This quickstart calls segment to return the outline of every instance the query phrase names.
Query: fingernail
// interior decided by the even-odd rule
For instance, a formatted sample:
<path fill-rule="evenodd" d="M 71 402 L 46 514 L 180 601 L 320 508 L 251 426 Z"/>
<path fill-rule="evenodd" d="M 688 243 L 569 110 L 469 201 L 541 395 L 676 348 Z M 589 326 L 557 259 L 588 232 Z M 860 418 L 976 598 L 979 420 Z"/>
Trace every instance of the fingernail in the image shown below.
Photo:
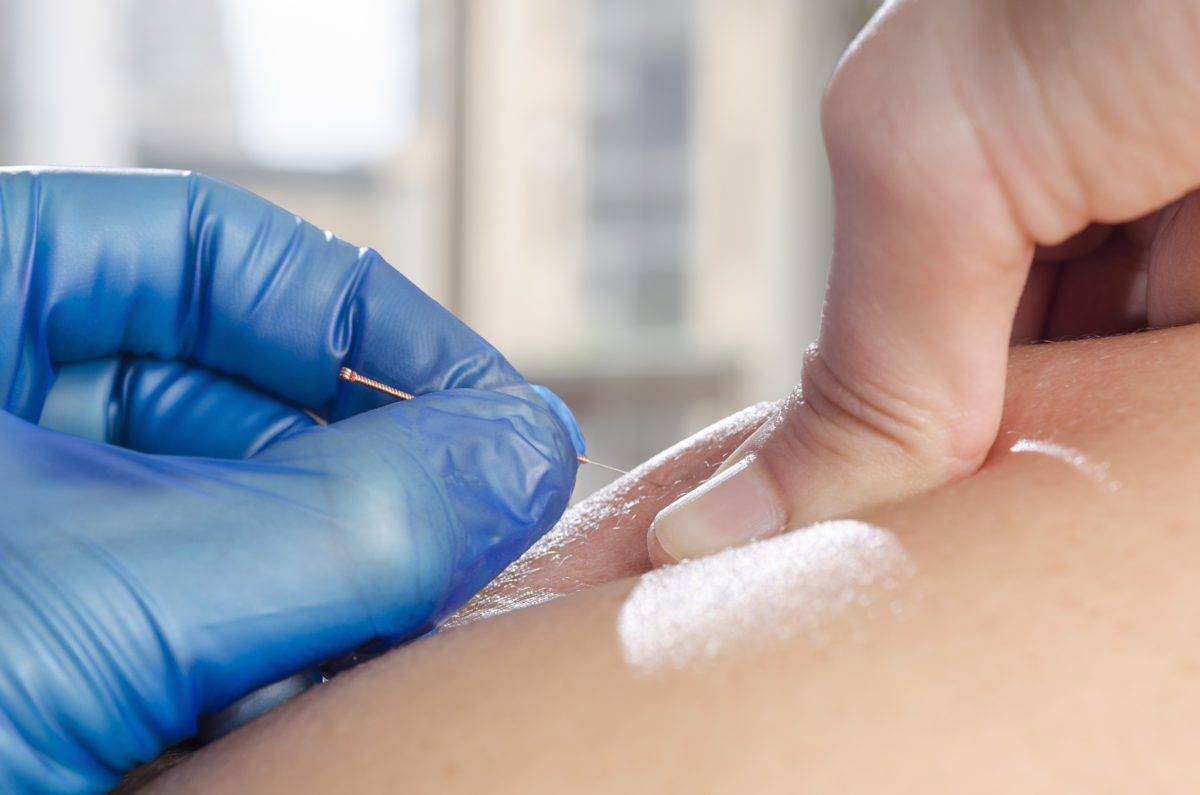
<path fill-rule="evenodd" d="M 722 549 L 777 534 L 783 530 L 788 516 L 770 477 L 756 455 L 749 455 L 676 501 L 660 512 L 651 525 L 649 545 L 656 560 L 668 559 L 681 560 L 707 555 Z"/>

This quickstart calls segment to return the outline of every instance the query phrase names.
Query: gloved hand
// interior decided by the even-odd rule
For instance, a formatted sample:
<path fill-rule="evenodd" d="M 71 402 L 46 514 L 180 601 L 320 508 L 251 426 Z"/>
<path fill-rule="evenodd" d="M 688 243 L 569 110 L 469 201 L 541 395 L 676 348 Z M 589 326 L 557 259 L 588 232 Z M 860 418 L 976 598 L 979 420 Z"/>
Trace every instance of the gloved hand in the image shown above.
<path fill-rule="evenodd" d="M 91 792 L 109 787 L 123 771 L 194 732 L 197 718 L 262 685 L 374 640 L 395 641 L 423 632 L 456 608 L 552 525 L 567 504 L 583 440 L 561 401 L 528 385 L 500 354 L 370 251 L 348 245 L 254 196 L 197 174 L 0 170 L 0 652 L 0 791 Z M 385 405 L 386 398 L 336 378 L 343 364 L 421 395 L 412 401 Z M 47 424 L 107 439 L 109 445 L 36 426 L 45 411 Z"/>

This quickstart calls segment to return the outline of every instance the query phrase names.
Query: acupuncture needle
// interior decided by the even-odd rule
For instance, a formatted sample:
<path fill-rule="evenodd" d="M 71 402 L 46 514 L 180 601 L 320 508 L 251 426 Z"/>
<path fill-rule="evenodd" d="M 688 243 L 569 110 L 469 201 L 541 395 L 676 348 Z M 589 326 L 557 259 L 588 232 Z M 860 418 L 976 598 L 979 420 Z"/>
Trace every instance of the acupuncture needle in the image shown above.
<path fill-rule="evenodd" d="M 374 379 L 365 376 L 348 367 L 342 367 L 339 371 L 339 378 L 349 383 L 362 385 L 401 400 L 409 400 L 415 398 L 414 394 L 394 387 Z M 614 466 L 598 462 L 583 455 L 577 455 L 577 459 L 580 464 L 587 464 L 615 472 L 624 475 L 630 475 L 628 471 Z M 659 484 L 644 478 L 638 479 L 661 488 Z"/>

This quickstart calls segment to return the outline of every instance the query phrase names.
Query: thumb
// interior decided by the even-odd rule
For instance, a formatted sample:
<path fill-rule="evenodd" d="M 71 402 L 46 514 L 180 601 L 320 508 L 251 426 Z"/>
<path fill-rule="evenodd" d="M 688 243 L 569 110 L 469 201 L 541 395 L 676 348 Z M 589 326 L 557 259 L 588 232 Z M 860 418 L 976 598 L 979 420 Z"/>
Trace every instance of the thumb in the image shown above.
<path fill-rule="evenodd" d="M 650 559 L 656 566 L 702 556 L 907 495 L 971 471 L 979 463 L 995 432 L 987 428 L 975 447 L 956 452 L 955 443 L 967 436 L 954 427 L 953 414 L 911 402 L 900 402 L 871 385 L 842 380 L 818 346 L 812 346 L 806 359 L 801 383 L 788 398 L 779 402 L 760 428 L 734 451 L 707 481 L 663 510 L 651 524 L 648 540 Z"/>
<path fill-rule="evenodd" d="M 494 391 L 455 389 L 364 412 L 331 425 L 298 431 L 246 460 L 160 459 L 183 487 L 169 509 L 187 519 L 175 531 L 138 534 L 122 552 L 122 566 L 178 632 L 172 651 L 181 669 L 192 674 L 185 708 L 208 714 L 256 688 L 372 641 L 394 642 L 424 632 L 451 613 L 550 528 L 567 505 L 576 470 L 575 453 L 565 430 L 540 401 Z"/>

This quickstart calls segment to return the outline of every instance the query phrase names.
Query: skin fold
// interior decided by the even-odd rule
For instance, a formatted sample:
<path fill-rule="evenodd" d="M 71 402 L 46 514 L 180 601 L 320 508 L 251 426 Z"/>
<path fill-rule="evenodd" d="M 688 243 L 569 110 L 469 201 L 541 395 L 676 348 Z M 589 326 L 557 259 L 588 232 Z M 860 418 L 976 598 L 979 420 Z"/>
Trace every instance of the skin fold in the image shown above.
<path fill-rule="evenodd" d="M 647 551 L 647 528 L 651 519 L 665 506 L 713 474 L 724 458 L 768 418 L 775 405 L 763 403 L 745 409 L 705 429 L 665 451 L 568 510 L 555 528 L 446 623 L 445 628 L 454 628 L 521 607 L 526 607 L 625 577 L 641 574 L 652 568 Z"/>
<path fill-rule="evenodd" d="M 637 485 L 615 483 L 604 500 L 576 509 L 554 540 L 532 551 L 522 570 L 467 608 L 488 617 L 403 648 L 338 679 L 200 752 L 150 787 L 161 792 L 545 792 L 636 791 L 867 792 L 888 791 L 1195 791 L 1194 751 L 1200 732 L 1200 582 L 1194 574 L 1200 557 L 1200 397 L 1200 328 L 1186 327 L 1106 339 L 1037 345 L 1014 352 L 1001 435 L 981 472 L 938 490 L 856 515 L 898 564 L 873 571 L 853 543 L 831 557 L 818 527 L 645 575 L 644 529 L 656 510 Z M 735 431 L 715 435 L 634 474 L 700 477 L 755 419 L 742 416 Z M 711 627 L 716 652 L 672 643 L 671 632 L 696 635 L 684 582 L 698 598 L 727 595 L 722 626 Z M 630 655 L 631 640 L 647 630 L 684 655 L 647 668 Z M 768 589 L 745 601 L 746 564 L 760 565 Z M 770 580 L 785 562 L 805 574 L 792 584 Z M 497 615 L 497 606 L 528 604 L 532 592 L 542 604 Z M 866 562 L 847 580 L 843 560 Z M 570 592 L 547 603 L 547 592 Z"/>

